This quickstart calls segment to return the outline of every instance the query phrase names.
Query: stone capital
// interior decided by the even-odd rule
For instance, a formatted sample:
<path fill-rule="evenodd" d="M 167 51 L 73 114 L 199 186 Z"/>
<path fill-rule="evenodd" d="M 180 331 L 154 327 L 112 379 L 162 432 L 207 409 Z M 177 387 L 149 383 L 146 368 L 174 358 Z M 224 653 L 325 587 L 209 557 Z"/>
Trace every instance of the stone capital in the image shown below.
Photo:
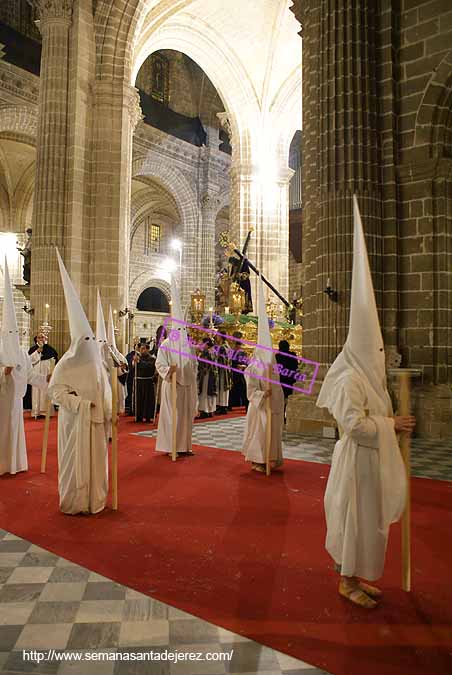
<path fill-rule="evenodd" d="M 218 210 L 220 205 L 220 201 L 217 195 L 210 193 L 205 193 L 201 198 L 201 205 L 203 213 L 207 214 L 212 213 L 216 213 Z"/>
<path fill-rule="evenodd" d="M 73 4 L 73 0 L 27 0 L 28 3 L 37 11 L 41 24 L 50 20 L 65 20 L 70 22 L 72 16 Z"/>
<path fill-rule="evenodd" d="M 132 131 L 135 129 L 138 123 L 143 117 L 141 109 L 138 90 L 134 87 L 120 81 L 110 79 L 106 80 L 99 80 L 94 83 L 95 106 L 99 108 L 105 108 L 111 111 L 125 109 L 129 116 Z"/>

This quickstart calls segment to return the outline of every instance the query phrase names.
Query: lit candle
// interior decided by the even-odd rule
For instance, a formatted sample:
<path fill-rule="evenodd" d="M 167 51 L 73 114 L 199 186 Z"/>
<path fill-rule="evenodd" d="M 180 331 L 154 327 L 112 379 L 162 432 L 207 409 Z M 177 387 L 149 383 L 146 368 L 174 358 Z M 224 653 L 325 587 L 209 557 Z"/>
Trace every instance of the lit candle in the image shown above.
<path fill-rule="evenodd" d="M 327 288 L 330 288 L 331 286 L 330 282 L 330 278 L 328 276 L 327 281 Z"/>
<path fill-rule="evenodd" d="M 228 314 L 230 313 L 229 306 L 225 306 L 225 314 L 229 315 Z"/>
<path fill-rule="evenodd" d="M 47 324 L 48 324 L 49 314 L 49 304 L 46 303 L 45 306 L 45 318 L 44 323 Z"/>
<path fill-rule="evenodd" d="M 213 325 L 213 307 L 209 307 L 210 317 L 210 324 L 212 328 Z"/>

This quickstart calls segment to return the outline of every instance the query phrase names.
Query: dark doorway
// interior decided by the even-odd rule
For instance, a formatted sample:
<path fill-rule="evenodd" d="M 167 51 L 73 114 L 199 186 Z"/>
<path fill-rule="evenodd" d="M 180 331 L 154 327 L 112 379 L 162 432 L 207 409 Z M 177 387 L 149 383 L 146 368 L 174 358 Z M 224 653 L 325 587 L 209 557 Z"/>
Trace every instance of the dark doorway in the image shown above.
<path fill-rule="evenodd" d="M 140 295 L 137 302 L 137 310 L 142 311 L 169 313 L 169 303 L 164 293 L 159 288 L 151 287 L 144 290 Z"/>

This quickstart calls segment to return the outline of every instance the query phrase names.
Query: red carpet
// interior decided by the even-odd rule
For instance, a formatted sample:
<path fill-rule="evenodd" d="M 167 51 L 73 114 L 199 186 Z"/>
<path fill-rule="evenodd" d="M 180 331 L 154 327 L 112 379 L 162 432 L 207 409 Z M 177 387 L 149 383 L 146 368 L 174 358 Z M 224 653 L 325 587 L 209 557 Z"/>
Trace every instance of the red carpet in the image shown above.
<path fill-rule="evenodd" d="M 128 435 L 147 426 L 121 419 L 119 512 L 106 511 L 94 517 L 65 516 L 58 511 L 56 483 L 55 424 L 53 420 L 47 475 L 39 474 L 42 421 L 26 421 L 31 470 L 25 474 L 0 478 L 0 527 L 113 579 L 205 619 L 314 664 L 336 675 L 444 675 L 452 673 L 452 558 L 450 538 L 452 530 L 452 483 L 413 479 L 413 592 L 409 595 L 400 590 L 399 530 L 394 528 L 389 548 L 387 569 L 382 585 L 386 595 L 384 605 L 370 613 L 354 607 L 336 595 L 336 578 L 323 544 L 325 534 L 322 500 L 328 468 L 318 464 L 288 461 L 284 473 L 267 478 L 250 472 L 238 453 L 198 447 L 197 456 L 173 463 L 166 457 L 153 454 L 154 440 Z"/>

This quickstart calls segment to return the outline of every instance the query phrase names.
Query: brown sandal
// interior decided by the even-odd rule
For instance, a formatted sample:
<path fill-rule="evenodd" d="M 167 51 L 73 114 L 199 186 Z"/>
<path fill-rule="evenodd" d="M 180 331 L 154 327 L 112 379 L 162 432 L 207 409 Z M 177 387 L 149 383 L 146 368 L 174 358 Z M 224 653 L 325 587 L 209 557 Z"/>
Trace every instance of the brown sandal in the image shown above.
<path fill-rule="evenodd" d="M 373 599 L 377 600 L 382 598 L 383 594 L 383 593 L 380 589 L 370 585 L 364 582 L 360 581 L 358 585 L 360 589 L 366 593 L 367 595 Z"/>
<path fill-rule="evenodd" d="M 353 603 L 361 607 L 368 609 L 372 609 L 377 606 L 377 602 L 367 595 L 359 586 L 353 587 L 349 587 L 341 581 L 339 585 L 339 594 L 343 597 L 349 600 Z"/>

